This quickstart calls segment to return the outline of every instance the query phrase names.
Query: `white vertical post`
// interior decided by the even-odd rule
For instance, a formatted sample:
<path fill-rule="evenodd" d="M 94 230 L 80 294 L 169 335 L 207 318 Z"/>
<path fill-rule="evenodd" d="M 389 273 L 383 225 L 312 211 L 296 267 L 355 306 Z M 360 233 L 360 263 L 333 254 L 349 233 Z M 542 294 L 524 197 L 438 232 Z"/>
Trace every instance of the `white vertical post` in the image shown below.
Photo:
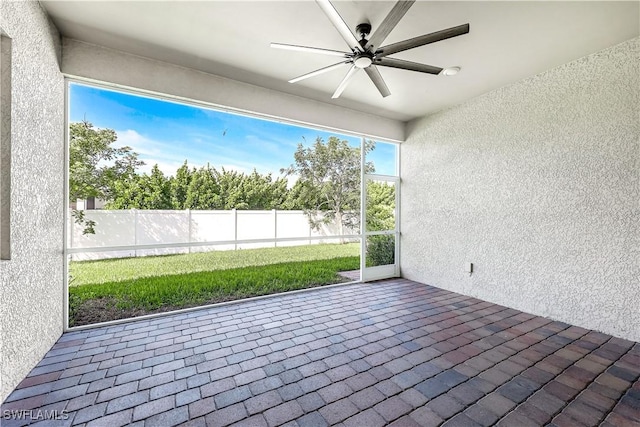
<path fill-rule="evenodd" d="M 277 240 L 277 232 L 278 228 L 277 219 L 277 210 L 275 209 L 273 209 L 274 224 L 274 247 L 277 247 L 277 241 L 275 241 L 276 238 Z"/>
<path fill-rule="evenodd" d="M 237 242 L 238 238 L 238 220 L 237 209 L 233 208 L 232 212 L 234 216 L 234 242 L 235 240 L 234 249 L 237 250 L 238 248 Z"/>
<path fill-rule="evenodd" d="M 68 108 L 65 108 L 64 119 L 64 167 L 63 171 L 64 187 L 64 216 L 70 222 L 64 221 L 63 240 L 63 282 L 64 286 L 63 293 L 63 331 L 66 332 L 69 328 L 69 263 L 71 260 L 67 251 L 69 247 L 73 247 L 73 240 L 67 241 L 67 237 L 73 236 L 73 225 L 69 203 L 69 113 Z M 68 82 L 65 78 L 64 105 L 68 107 L 69 86 Z"/>
<path fill-rule="evenodd" d="M 366 163 L 365 142 L 365 138 L 361 137 L 361 169 L 360 173 L 361 179 L 361 195 L 360 218 L 361 251 L 360 268 L 360 281 L 364 281 L 365 279 L 366 257 L 367 247 L 366 232 L 366 194 L 365 169 Z"/>
<path fill-rule="evenodd" d="M 138 213 L 137 209 L 133 208 L 134 218 L 134 245 L 137 246 L 138 244 L 137 232 L 138 226 Z M 137 249 L 135 249 L 134 252 L 134 257 L 137 257 Z"/>
<path fill-rule="evenodd" d="M 192 220 L 191 214 L 191 210 L 189 209 L 186 210 L 187 215 L 188 227 L 188 243 L 190 244 L 192 241 L 192 231 L 191 218 Z M 188 249 L 188 253 L 191 253 L 191 247 L 189 244 Z"/>
<path fill-rule="evenodd" d="M 401 197 L 401 168 L 400 153 L 401 148 L 401 144 L 395 144 L 396 150 L 395 149 L 396 158 L 396 176 L 397 176 L 395 192 L 396 198 L 395 203 L 396 201 L 394 216 L 395 214 L 395 276 L 400 278 L 400 259 L 401 255 L 400 240 L 400 231 L 401 211 L 400 207 Z"/>
<path fill-rule="evenodd" d="M 67 213 L 69 225 L 69 247 L 72 248 L 74 247 L 73 239 L 74 231 L 74 223 L 72 215 L 70 215 L 70 209 L 67 208 Z M 73 259 L 73 255 L 71 255 L 71 259 Z"/>

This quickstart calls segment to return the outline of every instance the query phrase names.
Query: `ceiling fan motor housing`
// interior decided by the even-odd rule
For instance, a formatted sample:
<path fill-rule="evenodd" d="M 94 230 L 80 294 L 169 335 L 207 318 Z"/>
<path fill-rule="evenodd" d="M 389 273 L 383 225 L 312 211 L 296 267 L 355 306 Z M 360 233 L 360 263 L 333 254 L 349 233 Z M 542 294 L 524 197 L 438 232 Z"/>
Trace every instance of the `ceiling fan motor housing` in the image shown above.
<path fill-rule="evenodd" d="M 364 52 L 355 56 L 353 59 L 353 62 L 356 67 L 362 69 L 369 67 L 373 62 L 373 56 L 372 54 L 368 52 Z"/>

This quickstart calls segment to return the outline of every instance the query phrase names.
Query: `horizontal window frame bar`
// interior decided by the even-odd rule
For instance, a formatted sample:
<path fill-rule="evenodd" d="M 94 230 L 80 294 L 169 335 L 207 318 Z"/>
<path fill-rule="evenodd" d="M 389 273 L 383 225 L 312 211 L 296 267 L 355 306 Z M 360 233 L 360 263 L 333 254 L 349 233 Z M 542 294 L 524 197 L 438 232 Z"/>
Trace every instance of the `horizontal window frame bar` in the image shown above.
<path fill-rule="evenodd" d="M 383 231 L 369 231 L 365 232 L 364 237 L 374 236 L 383 235 L 396 235 L 400 233 L 394 230 L 385 230 Z"/>
<path fill-rule="evenodd" d="M 110 252 L 126 250 L 165 249 L 163 248 L 183 248 L 207 246 L 214 246 L 243 244 L 266 243 L 293 242 L 297 241 L 351 239 L 361 239 L 364 237 L 359 234 L 352 234 L 348 235 L 313 236 L 301 237 L 279 238 L 254 239 L 238 240 L 191 242 L 136 245 L 128 245 L 74 248 L 66 248 L 66 254 L 92 253 L 97 252 Z"/>
<path fill-rule="evenodd" d="M 398 183 L 400 182 L 400 178 L 401 177 L 392 175 L 372 174 L 365 174 L 364 176 L 365 180 L 380 181 L 394 182 Z"/>

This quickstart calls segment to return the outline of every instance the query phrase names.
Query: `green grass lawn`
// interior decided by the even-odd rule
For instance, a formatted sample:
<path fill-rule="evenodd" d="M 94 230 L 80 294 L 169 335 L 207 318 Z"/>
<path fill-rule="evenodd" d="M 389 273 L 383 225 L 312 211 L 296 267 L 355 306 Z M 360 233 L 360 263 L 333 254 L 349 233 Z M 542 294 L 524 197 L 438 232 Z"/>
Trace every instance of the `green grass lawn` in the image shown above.
<path fill-rule="evenodd" d="M 69 269 L 71 279 L 70 286 L 127 281 L 140 278 L 239 268 L 253 266 L 259 266 L 287 262 L 307 261 L 359 256 L 360 243 L 349 243 L 347 244 L 322 244 L 286 247 L 251 249 L 232 251 L 216 251 L 176 255 L 140 257 L 136 258 L 124 258 L 95 261 L 86 261 L 70 262 Z"/>
<path fill-rule="evenodd" d="M 339 245 L 314 245 L 291 247 L 208 252 L 204 253 L 77 262 L 70 262 L 70 272 L 72 279 L 69 290 L 70 312 L 70 325 L 73 326 L 195 306 L 342 282 L 348 280 L 336 275 L 340 271 L 359 269 L 359 244 Z"/>

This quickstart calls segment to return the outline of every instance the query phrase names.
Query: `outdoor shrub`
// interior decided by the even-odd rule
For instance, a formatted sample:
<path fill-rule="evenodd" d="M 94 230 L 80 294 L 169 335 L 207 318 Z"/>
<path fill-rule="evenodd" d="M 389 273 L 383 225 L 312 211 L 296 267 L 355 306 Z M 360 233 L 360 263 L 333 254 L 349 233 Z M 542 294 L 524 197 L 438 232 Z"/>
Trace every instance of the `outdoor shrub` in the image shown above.
<path fill-rule="evenodd" d="M 395 235 L 379 235 L 377 236 L 372 236 L 368 237 L 367 258 L 367 265 L 368 267 L 383 265 L 390 265 L 395 263 Z"/>

